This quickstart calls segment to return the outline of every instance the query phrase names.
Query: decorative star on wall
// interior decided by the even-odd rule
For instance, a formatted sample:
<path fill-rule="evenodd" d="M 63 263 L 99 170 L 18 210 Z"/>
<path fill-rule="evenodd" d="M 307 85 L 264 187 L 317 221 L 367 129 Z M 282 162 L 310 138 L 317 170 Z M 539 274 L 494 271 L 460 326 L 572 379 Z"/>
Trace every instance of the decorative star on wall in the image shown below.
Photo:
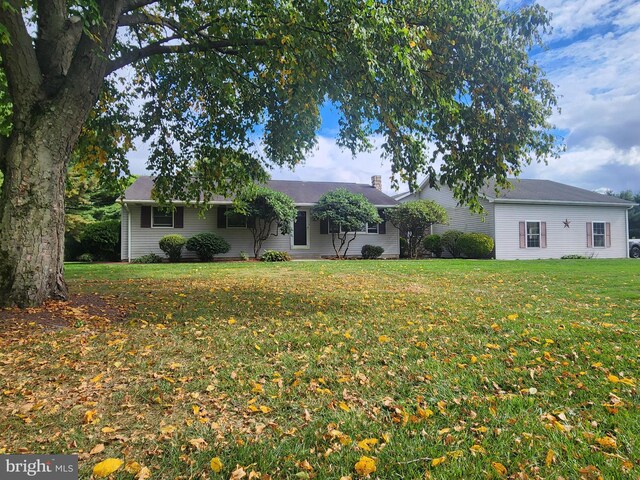
<path fill-rule="evenodd" d="M 563 222 L 564 228 L 570 228 L 570 225 L 571 221 L 567 219 L 566 218 Z"/>

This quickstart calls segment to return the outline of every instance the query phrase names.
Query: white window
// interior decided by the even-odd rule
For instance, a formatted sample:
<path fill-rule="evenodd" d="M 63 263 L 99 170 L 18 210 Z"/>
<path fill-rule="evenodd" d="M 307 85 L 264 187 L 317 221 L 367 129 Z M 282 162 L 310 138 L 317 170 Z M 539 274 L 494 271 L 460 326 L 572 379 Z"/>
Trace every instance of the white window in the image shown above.
<path fill-rule="evenodd" d="M 541 244 L 540 243 L 541 233 L 540 222 L 536 221 L 526 221 L 526 232 L 527 248 L 540 248 Z"/>
<path fill-rule="evenodd" d="M 228 228 L 247 228 L 247 217 L 244 215 L 235 212 L 231 212 L 226 215 L 227 225 Z"/>
<path fill-rule="evenodd" d="M 170 209 L 159 207 L 153 207 L 153 217 L 152 226 L 155 228 L 172 228 L 174 225 L 174 215 L 172 210 Z"/>
<path fill-rule="evenodd" d="M 358 233 L 379 234 L 379 224 L 373 224 L 364 223 L 361 228 L 356 231 Z M 341 233 L 339 234 L 348 233 L 353 233 L 352 231 L 346 232 L 343 229 L 341 225 L 337 225 L 330 221 L 329 226 L 329 233 Z"/>
<path fill-rule="evenodd" d="M 606 247 L 606 233 L 605 222 L 592 222 L 593 244 L 594 247 Z"/>

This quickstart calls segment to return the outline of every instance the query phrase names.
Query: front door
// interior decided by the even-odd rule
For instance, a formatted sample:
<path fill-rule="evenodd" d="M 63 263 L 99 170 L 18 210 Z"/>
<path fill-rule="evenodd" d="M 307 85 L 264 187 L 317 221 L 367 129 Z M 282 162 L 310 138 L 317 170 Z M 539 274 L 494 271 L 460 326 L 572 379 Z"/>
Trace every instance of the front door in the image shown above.
<path fill-rule="evenodd" d="M 304 210 L 299 210 L 293 227 L 293 231 L 292 248 L 309 248 L 308 221 L 308 212 Z"/>

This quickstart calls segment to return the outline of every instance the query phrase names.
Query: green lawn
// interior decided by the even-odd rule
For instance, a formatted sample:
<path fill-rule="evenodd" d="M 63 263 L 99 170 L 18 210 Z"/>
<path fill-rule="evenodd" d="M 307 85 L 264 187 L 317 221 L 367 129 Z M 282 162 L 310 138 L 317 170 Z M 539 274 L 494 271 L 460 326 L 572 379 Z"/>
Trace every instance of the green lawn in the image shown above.
<path fill-rule="evenodd" d="M 34 326 L 7 331 L 0 338 L 0 453 L 53 452 L 80 453 L 81 479 L 90 477 L 94 465 L 109 457 L 146 466 L 153 479 L 241 477 L 241 467 L 249 478 L 359 478 L 355 465 L 365 455 L 376 463 L 371 478 L 638 478 L 640 474 L 640 262 L 632 260 L 523 261 L 331 261 L 276 264 L 232 263 L 161 265 L 67 265 L 67 277 L 73 294 L 96 294 L 131 310 L 125 323 L 110 323 L 70 310 L 74 327 L 53 330 Z M 214 473 L 209 461 L 219 456 L 222 472 Z M 122 466 L 112 478 L 135 478 Z"/>

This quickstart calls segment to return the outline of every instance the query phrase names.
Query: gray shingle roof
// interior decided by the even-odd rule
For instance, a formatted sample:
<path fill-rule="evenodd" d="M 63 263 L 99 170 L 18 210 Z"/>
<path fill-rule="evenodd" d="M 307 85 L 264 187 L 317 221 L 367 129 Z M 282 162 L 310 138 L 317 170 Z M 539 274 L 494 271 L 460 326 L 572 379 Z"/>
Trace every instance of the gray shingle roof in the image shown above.
<path fill-rule="evenodd" d="M 606 195 L 564 184 L 548 180 L 528 179 L 508 179 L 514 189 L 508 190 L 502 190 L 496 195 L 493 184 L 483 190 L 483 194 L 488 198 L 493 199 L 497 202 L 504 201 L 530 201 L 569 203 L 617 204 L 630 206 L 634 203 L 612 196 Z"/>
<path fill-rule="evenodd" d="M 323 194 L 338 188 L 343 188 L 354 193 L 361 193 L 373 204 L 377 206 L 386 206 L 397 205 L 397 201 L 370 185 L 366 184 L 335 182 L 315 182 L 280 180 L 270 180 L 267 185 L 272 189 L 284 193 L 293 199 L 296 204 L 300 205 L 316 203 Z M 141 176 L 124 192 L 124 202 L 147 202 L 152 200 L 151 193 L 153 186 L 153 179 L 149 176 Z M 215 195 L 211 201 L 223 203 L 230 203 L 233 199 Z"/>

